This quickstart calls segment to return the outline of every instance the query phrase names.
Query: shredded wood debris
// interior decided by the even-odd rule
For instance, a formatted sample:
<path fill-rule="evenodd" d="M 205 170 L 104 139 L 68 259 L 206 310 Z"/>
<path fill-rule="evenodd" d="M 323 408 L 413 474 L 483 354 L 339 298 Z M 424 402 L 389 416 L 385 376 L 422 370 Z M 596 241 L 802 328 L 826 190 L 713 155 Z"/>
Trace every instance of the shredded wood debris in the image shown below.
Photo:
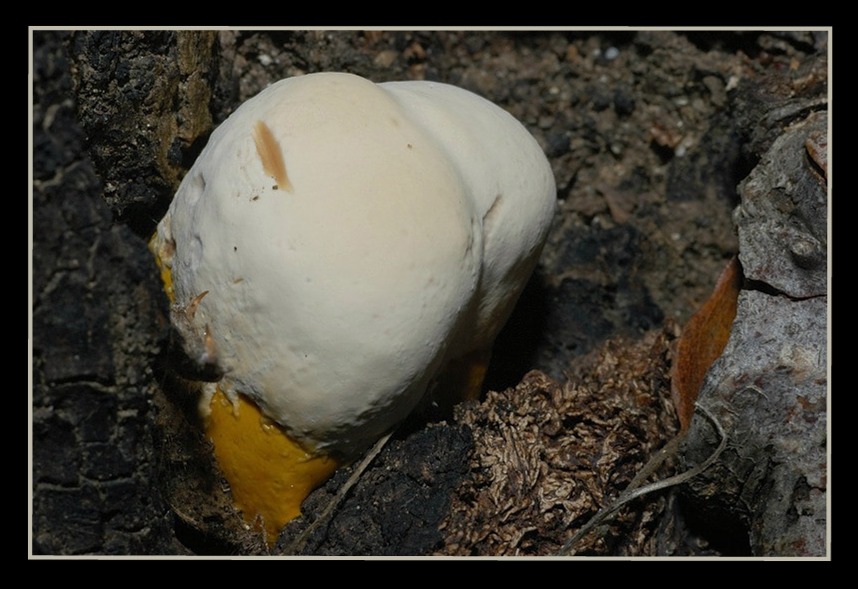
<path fill-rule="evenodd" d="M 678 431 L 677 418 L 670 400 L 669 376 L 669 345 L 672 337 L 666 332 L 652 332 L 639 340 L 613 339 L 572 366 L 563 384 L 538 371 L 529 372 L 518 386 L 501 392 L 490 392 L 483 402 L 462 407 L 456 419 L 472 427 L 475 443 L 470 476 L 458 490 L 442 530 L 447 540 L 438 555 L 511 556 L 553 555 L 587 520 L 621 493 L 651 456 Z M 581 540 L 576 553 L 591 555 L 646 555 L 659 510 L 663 510 L 663 499 L 657 496 L 630 503 L 604 528 L 598 528 Z"/>

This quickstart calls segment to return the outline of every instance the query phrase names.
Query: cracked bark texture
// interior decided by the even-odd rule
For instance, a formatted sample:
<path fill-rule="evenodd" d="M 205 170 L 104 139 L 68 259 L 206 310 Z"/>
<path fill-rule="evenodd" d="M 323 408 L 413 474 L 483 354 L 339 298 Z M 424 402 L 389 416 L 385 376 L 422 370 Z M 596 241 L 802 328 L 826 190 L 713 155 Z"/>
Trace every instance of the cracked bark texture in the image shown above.
<path fill-rule="evenodd" d="M 32 549 L 34 554 L 145 554 L 173 552 L 172 518 L 159 490 L 158 463 L 154 446 L 151 398 L 156 385 L 151 368 L 164 325 L 158 322 L 162 298 L 143 242 L 127 226 L 114 223 L 110 210 L 100 197 L 101 184 L 84 152 L 83 133 L 77 124 L 68 71 L 57 35 L 43 34 L 34 47 L 34 73 L 33 137 L 34 141 L 32 321 L 33 371 L 32 404 Z"/>

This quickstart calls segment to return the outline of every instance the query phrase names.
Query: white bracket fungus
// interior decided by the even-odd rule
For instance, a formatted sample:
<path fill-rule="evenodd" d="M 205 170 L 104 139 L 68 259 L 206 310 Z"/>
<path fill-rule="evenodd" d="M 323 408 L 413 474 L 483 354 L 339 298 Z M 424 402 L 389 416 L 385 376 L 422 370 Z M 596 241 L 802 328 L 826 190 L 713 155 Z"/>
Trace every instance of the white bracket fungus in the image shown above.
<path fill-rule="evenodd" d="M 244 394 L 310 452 L 352 454 L 363 449 L 411 412 L 429 387 L 450 363 L 474 353 L 486 355 L 535 267 L 555 209 L 556 190 L 550 166 L 534 138 L 507 112 L 477 95 L 446 84 L 419 81 L 376 84 L 351 74 L 321 73 L 280 80 L 240 106 L 216 131 L 181 185 L 154 238 L 152 247 L 170 274 L 176 307 L 194 309 L 183 317 L 186 338 L 205 338 L 196 347 L 210 363 L 213 352 L 223 376 L 217 386 L 231 397 Z"/>

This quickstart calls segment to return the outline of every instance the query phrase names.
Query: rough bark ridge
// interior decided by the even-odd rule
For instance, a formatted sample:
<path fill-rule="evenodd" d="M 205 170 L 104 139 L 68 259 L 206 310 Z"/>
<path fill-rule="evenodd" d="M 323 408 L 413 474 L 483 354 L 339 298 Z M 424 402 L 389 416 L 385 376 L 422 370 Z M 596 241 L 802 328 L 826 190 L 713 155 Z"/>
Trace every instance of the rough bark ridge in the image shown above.
<path fill-rule="evenodd" d="M 147 554 L 173 552 L 172 518 L 159 489 L 158 465 L 153 437 L 152 397 L 157 386 L 152 368 L 165 324 L 156 322 L 163 300 L 143 242 L 123 224 L 115 224 L 107 206 L 99 197 L 101 185 L 84 153 L 83 134 L 76 122 L 68 72 L 57 35 L 44 34 L 35 48 L 33 124 L 34 143 L 33 216 L 33 379 L 32 402 L 33 451 L 33 554 Z"/>
<path fill-rule="evenodd" d="M 708 374 L 699 399 L 721 422 L 728 436 L 728 446 L 718 464 L 688 485 L 688 495 L 708 521 L 722 521 L 748 535 L 751 552 L 761 555 L 804 556 L 825 554 L 827 547 L 827 302 L 827 112 L 817 84 L 804 84 L 767 107 L 763 123 L 777 121 L 785 127 L 773 141 L 755 144 L 763 150 L 761 160 L 739 187 L 742 200 L 735 214 L 740 239 L 740 257 L 748 283 L 740 296 L 738 312 L 727 348 Z M 685 456 L 689 462 L 702 460 L 717 444 L 710 425 L 697 418 L 690 429 Z M 773 86 L 774 99 L 781 96 L 781 86 Z"/>
<path fill-rule="evenodd" d="M 80 109 L 80 123 L 86 129 L 90 157 L 103 183 L 103 198 L 120 220 L 145 237 L 151 233 L 151 215 L 165 211 L 186 169 L 192 164 L 213 127 L 211 110 L 219 103 L 214 90 L 218 72 L 217 34 L 213 32 L 154 31 L 118 33 L 104 31 L 70 36 L 67 44 L 78 103 L 89 105 Z"/>
<path fill-rule="evenodd" d="M 634 545 L 590 539 L 598 554 L 820 554 L 824 490 L 824 349 L 826 248 L 824 195 L 818 193 L 828 165 L 816 117 L 824 117 L 828 43 L 826 32 L 513 31 L 146 31 L 34 31 L 33 332 L 33 552 L 56 554 L 258 554 L 264 548 L 243 529 L 190 417 L 194 399 L 172 385 L 161 365 L 169 349 L 158 275 L 145 244 L 180 180 L 213 129 L 240 103 L 277 79 L 314 71 L 348 71 L 379 81 L 424 78 L 457 84 L 496 102 L 522 121 L 544 147 L 557 178 L 559 213 L 538 270 L 496 347 L 487 385 L 495 392 L 474 415 L 492 411 L 491 403 L 510 403 L 523 376 L 537 368 L 561 390 L 579 361 L 625 340 L 624 350 L 612 352 L 623 369 L 643 340 L 671 323 L 682 324 L 706 298 L 726 261 L 738 252 L 749 278 L 731 348 L 714 370 L 701 400 L 739 413 L 722 415 L 733 445 L 722 462 L 697 483 L 683 502 L 660 496 L 623 515 L 607 538 L 634 527 Z M 474 488 L 475 440 L 492 438 L 478 420 L 425 426 L 426 416 L 418 416 L 385 449 L 327 526 L 304 545 L 304 553 L 432 555 L 449 541 L 437 532 L 460 488 Z M 534 554 L 549 553 L 568 533 L 542 524 L 536 536 L 521 521 L 519 544 Z M 343 470 L 305 504 L 305 516 L 285 529 L 285 538 L 314 519 L 346 475 Z M 698 422 L 684 456 L 686 467 L 697 463 L 712 450 L 711 429 Z M 642 432 L 621 417 L 615 436 L 656 447 L 672 430 Z M 717 521 L 734 521 L 729 549 L 717 544 Z M 750 344 L 759 329 L 771 339 Z M 766 420 L 757 411 L 778 402 Z M 793 458 L 802 452 L 806 468 Z"/>

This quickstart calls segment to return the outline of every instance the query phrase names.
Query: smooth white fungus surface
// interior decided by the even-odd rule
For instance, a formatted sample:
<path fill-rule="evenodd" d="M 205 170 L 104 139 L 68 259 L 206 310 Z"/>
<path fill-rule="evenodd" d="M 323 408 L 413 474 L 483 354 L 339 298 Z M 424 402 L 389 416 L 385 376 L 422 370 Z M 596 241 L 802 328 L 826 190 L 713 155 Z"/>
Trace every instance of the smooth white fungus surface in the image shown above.
<path fill-rule="evenodd" d="M 323 73 L 291 78 L 275 83 L 239 107 L 216 131 L 182 183 L 156 233 L 155 248 L 162 262 L 171 268 L 176 307 L 181 309 L 207 290 L 184 329 L 189 356 L 205 351 L 225 374 L 218 385 L 229 395 L 244 393 L 297 440 L 318 451 L 358 452 L 407 415 L 448 361 L 491 346 L 535 266 L 553 216 L 556 194 L 552 171 L 539 145 L 520 123 L 493 103 L 457 87 L 431 82 L 374 83 L 351 74 Z"/>

